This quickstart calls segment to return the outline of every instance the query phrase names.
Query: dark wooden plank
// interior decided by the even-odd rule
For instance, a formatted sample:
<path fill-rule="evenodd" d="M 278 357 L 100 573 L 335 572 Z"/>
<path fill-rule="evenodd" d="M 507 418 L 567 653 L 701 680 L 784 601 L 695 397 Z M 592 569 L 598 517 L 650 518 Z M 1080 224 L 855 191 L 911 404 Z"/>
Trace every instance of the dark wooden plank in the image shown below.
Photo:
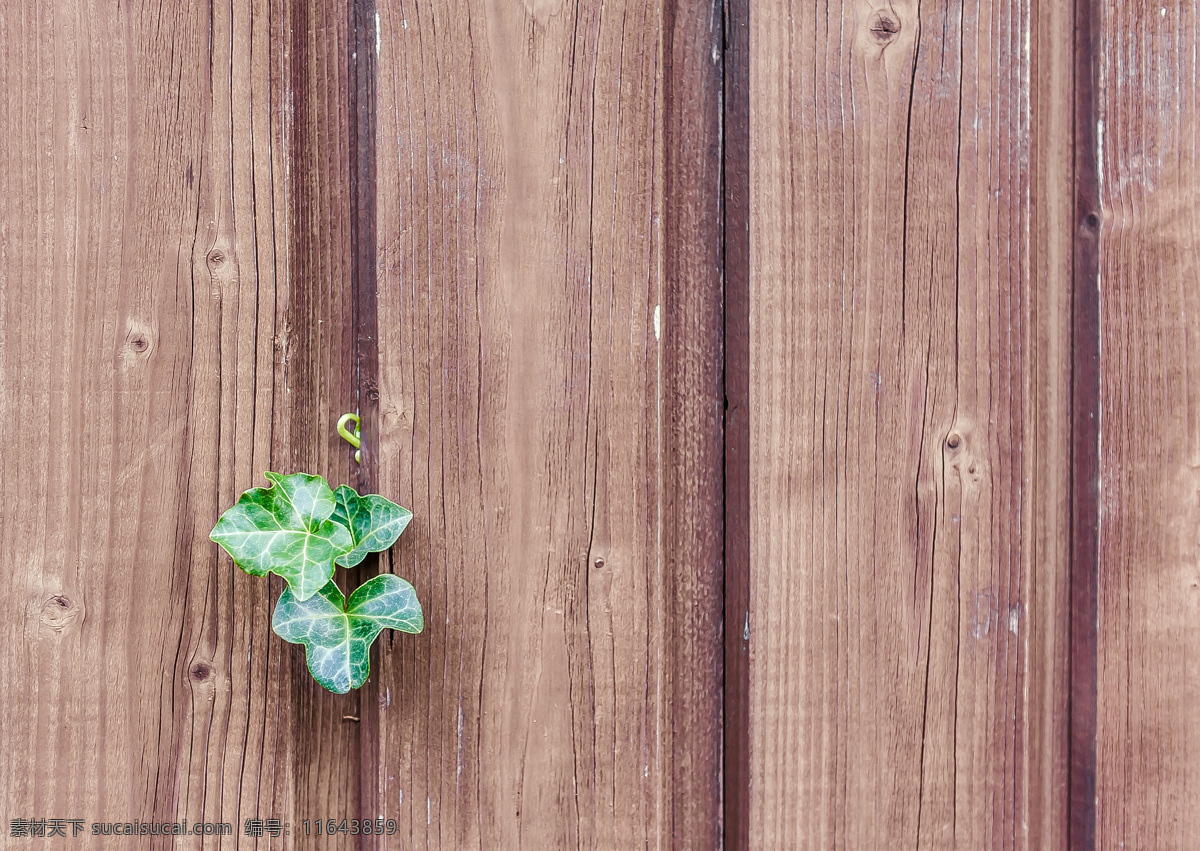
<path fill-rule="evenodd" d="M 360 310 L 372 288 L 369 256 L 364 259 L 361 230 L 370 213 L 359 190 L 365 153 L 358 145 L 358 124 L 348 92 L 357 78 L 354 6 L 328 0 L 295 0 L 287 10 L 288 51 L 281 91 L 288 108 L 289 249 L 285 411 L 288 471 L 324 474 L 333 486 L 348 482 L 369 486 L 368 467 L 354 463 L 354 451 L 337 433 L 334 426 L 343 412 L 370 409 L 362 397 L 364 360 L 370 363 Z M 331 694 L 315 683 L 306 670 L 303 646 L 287 645 L 293 706 L 290 729 L 295 751 L 295 814 L 291 829 L 303 837 L 303 820 L 369 818 L 379 813 L 364 812 L 359 763 L 365 746 L 374 744 L 365 703 L 370 693 Z M 370 564 L 335 575 L 345 593 L 369 576 Z M 318 840 L 326 847 L 358 848 L 359 837 L 342 834 Z"/>
<path fill-rule="evenodd" d="M 350 249 L 354 264 L 351 282 L 354 344 L 353 391 L 356 412 L 361 416 L 360 437 L 379 435 L 379 366 L 377 300 L 376 157 L 376 32 L 374 0 L 355 0 L 348 4 L 349 54 L 348 116 L 349 120 Z M 363 819 L 388 818 L 387 802 L 379 798 L 377 780 L 385 757 L 380 746 L 377 679 L 372 679 L 363 687 L 357 709 L 359 745 L 358 759 L 359 791 L 357 814 Z M 378 450 L 371 439 L 361 447 L 361 463 L 355 463 L 352 480 L 360 493 L 372 493 L 375 488 Z M 379 558 L 371 554 L 352 574 L 356 585 L 378 573 Z M 377 840 L 364 837 L 357 841 L 358 847 L 375 847 Z"/>
<path fill-rule="evenodd" d="M 1095 113 L 1089 126 L 1080 115 L 1080 149 L 1092 138 L 1099 171 L 1098 187 L 1080 180 L 1079 225 L 1092 244 L 1099 235 L 1098 267 L 1083 280 L 1099 283 L 1099 443 L 1097 468 L 1099 547 L 1095 801 L 1095 847 L 1193 847 L 1200 832 L 1200 674 L 1196 661 L 1200 638 L 1200 538 L 1200 421 L 1200 367 L 1194 342 L 1200 329 L 1200 154 L 1198 150 L 1200 71 L 1195 50 L 1200 20 L 1191 4 L 1129 4 L 1095 3 L 1099 29 L 1096 42 Z"/>
<path fill-rule="evenodd" d="M 1042 803 L 1063 765 L 1061 756 L 1030 754 L 1065 740 L 1065 720 L 1052 695 L 1063 676 L 1068 419 L 1065 415 L 1069 351 L 1064 333 L 1066 216 L 1032 206 L 1063 187 L 1061 166 L 1070 138 L 1034 138 L 1032 115 L 1069 102 L 1070 79 L 1060 62 L 1031 66 L 1030 44 L 1061 44 L 1065 24 L 1046 7 L 1018 0 L 973 3 L 807 6 L 779 1 L 757 6 L 751 20 L 751 623 L 751 847 L 1054 847 L 1064 823 Z M 1033 239 L 1033 222 L 1063 228 Z"/>
<path fill-rule="evenodd" d="M 715 844 L 720 830 L 720 337 L 718 96 L 720 12 L 637 3 L 418 4 L 379 0 L 378 161 L 380 387 L 379 490 L 414 508 L 415 520 L 384 567 L 414 581 L 427 610 L 427 629 L 421 637 L 395 636 L 381 654 L 377 669 L 382 752 L 377 795 L 402 821 L 401 841 L 416 846 L 534 848 Z"/>
<path fill-rule="evenodd" d="M 1097 157 L 1098 76 L 1101 29 L 1099 4 L 1090 0 L 1075 0 L 1077 25 L 1074 40 L 1074 226 L 1072 313 L 1072 383 L 1071 588 L 1069 836 L 1071 848 L 1096 848 L 1096 772 L 1099 544 L 1100 532 L 1100 344 L 1099 241 L 1100 227 L 1099 163 Z"/>
<path fill-rule="evenodd" d="M 663 787 L 669 800 L 658 835 L 684 848 L 717 848 L 722 842 L 723 643 L 724 595 L 724 420 L 722 146 L 723 10 L 720 2 L 699 3 L 667 1 L 663 10 L 663 66 L 665 176 L 663 200 L 664 301 L 661 325 L 662 367 L 662 555 L 667 687 L 654 700 L 664 702 L 667 727 L 662 731 Z M 636 465 L 610 471 L 614 489 L 639 475 Z M 621 426 L 614 424 L 610 440 L 622 440 Z"/>

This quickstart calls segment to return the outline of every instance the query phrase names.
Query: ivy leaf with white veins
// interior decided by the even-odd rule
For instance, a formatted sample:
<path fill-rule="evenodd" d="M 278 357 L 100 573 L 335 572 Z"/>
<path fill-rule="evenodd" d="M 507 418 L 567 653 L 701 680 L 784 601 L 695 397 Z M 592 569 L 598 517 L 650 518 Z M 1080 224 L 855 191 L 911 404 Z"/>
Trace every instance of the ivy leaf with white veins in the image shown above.
<path fill-rule="evenodd" d="M 423 614 L 412 585 L 393 574 L 382 574 L 367 581 L 350 596 L 348 603 L 335 582 L 331 581 L 307 601 L 300 601 L 289 588 L 280 598 L 273 614 L 273 631 L 287 642 L 305 645 L 308 668 L 315 680 L 328 690 L 340 694 L 361 686 L 368 676 L 370 647 L 382 628 L 389 628 L 417 634 L 423 630 Z"/>
<path fill-rule="evenodd" d="M 336 559 L 337 564 L 347 568 L 356 566 L 371 552 L 380 552 L 389 549 L 412 519 L 412 512 L 379 495 L 361 496 L 349 486 L 343 485 L 334 492 L 335 508 L 331 518 L 346 527 L 353 537 L 354 548 Z"/>
<path fill-rule="evenodd" d="M 247 490 L 220 518 L 209 536 L 230 554 L 237 566 L 251 575 L 263 576 L 272 571 L 286 580 L 290 590 L 299 601 L 308 600 L 330 581 L 334 571 L 334 560 L 354 548 L 354 542 L 348 529 L 331 517 L 335 508 L 334 494 L 323 478 L 300 473 L 289 475 L 265 472 L 272 486 Z"/>

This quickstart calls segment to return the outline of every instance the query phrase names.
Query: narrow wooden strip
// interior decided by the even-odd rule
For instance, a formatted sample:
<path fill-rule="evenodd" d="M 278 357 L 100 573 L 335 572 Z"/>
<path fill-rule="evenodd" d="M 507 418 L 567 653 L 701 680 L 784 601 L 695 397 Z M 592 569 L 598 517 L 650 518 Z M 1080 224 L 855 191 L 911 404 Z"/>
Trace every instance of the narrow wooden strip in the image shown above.
<path fill-rule="evenodd" d="M 1025 326 L 1030 339 L 1030 367 L 1025 380 L 1030 402 L 1026 415 L 1029 461 L 1023 510 L 1030 529 L 1027 651 L 1028 677 L 1025 753 L 1028 761 L 1026 849 L 1066 849 L 1069 816 L 1070 556 L 1072 310 L 1071 305 L 1073 257 L 1076 236 L 1073 170 L 1074 74 L 1074 6 L 1062 3 L 1037 3 L 1033 8 L 1030 66 L 1031 126 L 1030 270 L 1031 274 L 1029 313 Z"/>
<path fill-rule="evenodd" d="M 725 527 L 724 554 L 724 705 L 723 742 L 724 847 L 731 849 L 750 848 L 750 761 L 749 602 L 751 582 L 750 535 L 750 324 L 750 175 L 749 0 L 729 0 L 725 3 L 724 74 L 723 173 L 724 379 L 725 405 L 724 481 Z"/>
<path fill-rule="evenodd" d="M 684 848 L 717 848 L 722 837 L 722 651 L 724 514 L 723 445 L 722 171 L 721 126 L 723 12 L 720 0 L 699 3 L 668 1 L 664 7 L 664 87 L 665 135 L 663 371 L 664 413 L 663 499 L 666 588 L 664 616 L 670 619 L 667 649 L 672 687 L 667 710 L 669 720 L 667 770 L 672 843 Z"/>
<path fill-rule="evenodd" d="M 350 283 L 353 344 L 352 382 L 348 390 L 361 419 L 361 461 L 354 463 L 351 479 L 360 493 L 375 493 L 378 484 L 379 434 L 379 363 L 377 308 L 376 171 L 376 86 L 377 64 L 375 0 L 352 0 L 347 7 L 349 36 L 347 40 L 348 92 L 350 247 L 353 265 Z M 388 818 L 388 808 L 377 781 L 387 758 L 381 751 L 378 666 L 386 640 L 372 649 L 372 673 L 360 691 L 357 714 L 359 794 L 356 816 L 362 819 Z M 379 573 L 381 558 L 373 554 L 350 573 L 351 585 L 357 586 Z M 385 847 L 386 838 L 373 833 L 359 837 L 358 848 Z"/>
<path fill-rule="evenodd" d="M 1075 230 L 1072 302 L 1071 589 L 1071 673 L 1070 677 L 1069 844 L 1074 849 L 1094 848 L 1096 819 L 1097 613 L 1099 538 L 1100 337 L 1099 290 L 1099 165 L 1097 157 L 1097 49 L 1101 25 L 1100 10 L 1095 0 L 1076 0 L 1074 157 L 1075 199 Z"/>
<path fill-rule="evenodd" d="M 376 173 L 375 128 L 376 96 L 375 88 L 376 56 L 375 0 L 352 0 L 348 7 L 350 36 L 347 43 L 350 84 L 348 90 L 350 245 L 353 267 L 350 283 L 353 323 L 353 384 L 350 391 L 362 420 L 363 443 L 360 463 L 355 464 L 353 478 L 361 493 L 372 492 L 376 478 L 378 429 L 379 369 L 376 276 Z"/>
<path fill-rule="evenodd" d="M 353 245 L 351 138 L 355 128 L 348 109 L 353 35 L 345 4 L 334 0 L 293 0 L 287 33 L 289 77 L 284 90 L 291 116 L 288 164 L 291 216 L 288 322 L 288 347 L 285 354 L 286 412 L 291 470 L 323 474 L 334 486 L 350 481 L 354 474 L 353 451 L 334 429 L 340 415 L 354 407 L 356 391 L 354 294 L 356 262 Z M 295 771 L 296 810 L 303 818 L 354 817 L 360 804 L 359 767 L 361 721 L 363 694 L 334 695 L 315 683 L 307 670 L 302 646 L 285 644 L 284 650 L 295 667 L 290 686 L 295 707 L 290 729 L 296 749 Z M 342 835 L 326 841 L 335 848 L 353 848 L 357 839 Z M 352 587 L 356 576 L 337 576 L 344 591 Z"/>

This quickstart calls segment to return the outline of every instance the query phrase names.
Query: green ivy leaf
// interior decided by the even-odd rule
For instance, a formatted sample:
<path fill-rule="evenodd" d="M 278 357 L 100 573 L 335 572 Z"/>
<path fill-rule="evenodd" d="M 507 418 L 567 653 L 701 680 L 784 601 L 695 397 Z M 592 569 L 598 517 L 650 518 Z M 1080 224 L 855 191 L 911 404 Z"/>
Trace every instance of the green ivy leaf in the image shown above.
<path fill-rule="evenodd" d="M 300 473 L 289 475 L 265 472 L 272 486 L 248 490 L 220 517 L 209 537 L 222 546 L 241 569 L 258 577 L 273 572 L 283 577 L 297 600 L 306 601 L 323 588 L 333 575 L 335 560 L 355 547 L 349 530 L 331 517 L 335 509 L 334 494 L 323 478 Z"/>
<path fill-rule="evenodd" d="M 382 574 L 367 581 L 350 596 L 348 603 L 335 582 L 331 581 L 309 600 L 301 601 L 288 589 L 279 599 L 273 617 L 273 630 L 286 641 L 305 645 L 308 668 L 315 680 L 328 690 L 340 694 L 361 686 L 368 676 L 370 647 L 381 630 L 387 628 L 418 634 L 423 628 L 423 614 L 414 589 L 408 582 L 392 574 Z"/>
<path fill-rule="evenodd" d="M 349 568 L 360 564 L 368 553 L 384 551 L 390 548 L 412 519 L 412 512 L 379 495 L 361 496 L 349 486 L 341 485 L 334 494 L 335 504 L 332 519 L 344 525 L 352 535 L 354 548 L 336 559 L 337 564 Z"/>

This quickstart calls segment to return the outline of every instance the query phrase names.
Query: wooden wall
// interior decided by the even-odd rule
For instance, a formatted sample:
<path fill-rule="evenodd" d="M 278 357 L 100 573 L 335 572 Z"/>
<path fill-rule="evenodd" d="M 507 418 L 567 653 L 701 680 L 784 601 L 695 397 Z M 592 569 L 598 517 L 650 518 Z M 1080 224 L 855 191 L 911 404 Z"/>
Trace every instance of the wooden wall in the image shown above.
<path fill-rule="evenodd" d="M 720 143 L 720 8 L 656 3 L 423 5 L 241 0 L 228 5 L 9 4 L 0 21 L 0 64 L 4 69 L 0 297 L 4 430 L 1 474 L 14 496 L 2 509 L 4 579 L 18 604 L 7 609 L 0 709 L 6 818 L 231 821 L 239 842 L 245 818 L 281 818 L 300 842 L 303 819 L 386 816 L 400 823 L 397 839 L 333 838 L 327 847 L 713 846 L 720 838 L 722 530 Z M 216 516 L 267 470 L 315 472 L 385 493 L 414 508 L 416 519 L 393 554 L 348 576 L 351 585 L 384 568 L 413 580 L 428 613 L 422 636 L 381 639 L 370 684 L 343 698 L 324 693 L 305 673 L 302 651 L 275 639 L 268 626 L 276 587 L 238 572 L 207 538 Z M 362 468 L 333 430 L 340 412 L 362 409 L 368 442 Z"/>
<path fill-rule="evenodd" d="M 1200 310 L 1195 9 L 1081 0 L 840 0 L 828 4 L 606 0 L 245 0 L 151 4 L 0 4 L 0 502 L 0 579 L 5 585 L 0 715 L 2 830 L 14 819 L 230 821 L 236 836 L 194 842 L 201 847 L 305 847 L 303 819 L 394 818 L 396 838 L 325 837 L 322 847 L 561 848 L 1187 847 L 1200 830 L 1197 617 L 1200 446 L 1191 342 Z M 300 649 L 277 640 L 268 624 L 278 585 L 238 572 L 206 537 L 218 514 L 267 470 L 314 472 L 398 499 L 417 515 L 395 549 L 346 575 L 350 586 L 386 570 L 413 580 L 427 613 L 424 634 L 382 636 L 364 689 L 335 697 L 311 683 Z M 361 466 L 333 429 L 342 411 L 361 410 L 367 442 Z M 280 818 L 291 834 L 254 840 L 241 835 L 245 818 Z"/>

